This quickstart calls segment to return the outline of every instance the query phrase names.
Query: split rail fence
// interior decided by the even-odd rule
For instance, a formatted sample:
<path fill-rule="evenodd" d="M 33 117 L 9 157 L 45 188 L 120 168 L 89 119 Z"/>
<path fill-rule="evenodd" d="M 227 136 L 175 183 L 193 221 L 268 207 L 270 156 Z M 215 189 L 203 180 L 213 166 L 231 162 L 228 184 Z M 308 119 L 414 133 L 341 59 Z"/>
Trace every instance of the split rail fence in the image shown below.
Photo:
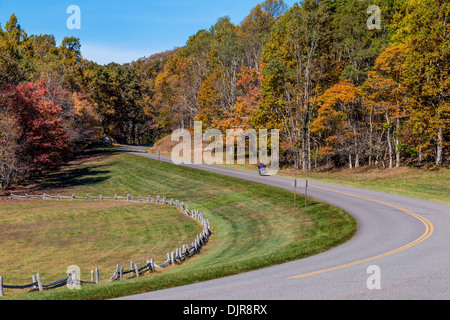
<path fill-rule="evenodd" d="M 167 259 L 161 264 L 155 264 L 154 259 L 148 259 L 143 266 L 139 268 L 137 263 L 130 262 L 130 270 L 124 270 L 124 267 L 118 264 L 113 274 L 109 279 L 110 282 L 121 280 L 128 274 L 128 279 L 160 270 L 168 266 L 182 263 L 191 257 L 199 253 L 201 249 L 208 241 L 211 234 L 211 227 L 209 221 L 202 213 L 195 209 L 189 210 L 189 206 L 178 200 L 170 199 L 168 201 L 166 196 L 153 198 L 150 196 L 144 197 L 127 195 L 126 197 L 114 195 L 114 197 L 109 197 L 100 195 L 96 197 L 88 194 L 82 197 L 73 195 L 71 196 L 65 196 L 59 195 L 53 196 L 45 194 L 41 195 L 23 195 L 25 196 L 10 194 L 10 199 L 19 199 L 26 200 L 31 199 L 54 200 L 71 200 L 128 201 L 154 203 L 159 203 L 177 207 L 187 216 L 200 222 L 203 227 L 202 232 L 196 236 L 195 240 L 190 244 L 184 244 L 173 251 L 167 253 Z M 95 270 L 91 270 L 91 281 L 82 281 L 80 276 L 75 269 L 67 273 L 66 277 L 47 284 L 43 283 L 39 272 L 32 276 L 32 282 L 24 285 L 8 285 L 4 284 L 4 278 L 0 274 L 0 296 L 4 296 L 4 289 L 30 289 L 28 292 L 48 290 L 67 286 L 71 288 L 77 287 L 88 284 L 98 284 L 100 276 L 98 266 Z"/>

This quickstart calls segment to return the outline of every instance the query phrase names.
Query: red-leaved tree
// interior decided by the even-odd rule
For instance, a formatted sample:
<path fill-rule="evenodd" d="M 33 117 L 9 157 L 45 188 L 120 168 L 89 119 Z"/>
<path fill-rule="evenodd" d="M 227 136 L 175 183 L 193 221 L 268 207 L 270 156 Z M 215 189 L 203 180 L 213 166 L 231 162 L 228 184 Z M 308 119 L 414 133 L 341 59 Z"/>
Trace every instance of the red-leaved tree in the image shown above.
<path fill-rule="evenodd" d="M 17 124 L 20 133 L 17 141 L 18 147 L 18 157 L 22 163 L 27 165 L 30 169 L 37 170 L 53 168 L 61 164 L 69 149 L 69 139 L 65 132 L 59 115 L 61 108 L 52 101 L 45 98 L 47 94 L 44 80 L 36 84 L 33 83 L 21 84 L 16 87 L 8 85 L 5 86 L 1 96 L 1 104 L 9 110 L 17 120 Z"/>

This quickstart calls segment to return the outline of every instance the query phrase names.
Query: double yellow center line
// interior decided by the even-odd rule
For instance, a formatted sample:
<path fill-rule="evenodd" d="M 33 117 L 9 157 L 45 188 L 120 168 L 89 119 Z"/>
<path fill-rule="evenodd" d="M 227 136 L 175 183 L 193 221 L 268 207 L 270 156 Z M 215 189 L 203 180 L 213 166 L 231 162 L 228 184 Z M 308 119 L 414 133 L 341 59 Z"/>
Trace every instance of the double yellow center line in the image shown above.
<path fill-rule="evenodd" d="M 420 237 L 413 241 L 401 247 L 378 255 L 368 258 L 337 266 L 308 273 L 296 276 L 291 277 L 288 279 L 302 278 L 323 273 L 336 270 L 345 268 L 368 262 L 391 255 L 398 252 L 405 250 L 414 246 L 422 242 L 431 236 L 434 230 L 432 223 L 418 214 L 412 211 L 396 205 L 373 199 L 347 193 L 319 187 L 314 187 L 314 188 L 336 193 L 342 194 L 347 196 L 354 197 L 377 203 L 390 207 L 403 212 L 419 220 L 423 223 L 425 227 L 425 231 Z"/>
<path fill-rule="evenodd" d="M 425 227 L 425 232 L 417 239 L 403 246 L 381 254 L 375 256 L 345 264 L 300 275 L 294 276 L 287 279 L 297 279 L 341 269 L 372 261 L 377 259 L 382 258 L 407 249 L 412 247 L 422 242 L 431 236 L 434 230 L 432 223 L 418 214 L 412 211 L 402 207 L 381 201 L 365 197 L 343 192 L 321 187 L 311 186 L 309 188 L 319 189 L 324 191 L 336 193 L 369 201 L 384 205 L 395 209 L 405 213 L 417 219 L 423 223 Z M 270 176 L 263 179 L 287 183 L 291 182 L 284 179 L 278 179 Z M 255 175 L 253 174 L 241 172 L 235 172 L 241 175 L 255 177 Z M 215 170 L 231 173 L 229 169 L 225 169 L 214 167 Z"/>
<path fill-rule="evenodd" d="M 369 201 L 384 205 L 395 209 L 405 213 L 417 219 L 423 223 L 425 227 L 425 232 L 417 239 L 403 246 L 381 254 L 372 257 L 337 266 L 312 272 L 291 277 L 287 279 L 295 279 L 302 278 L 323 273 L 337 270 L 349 267 L 379 259 L 410 248 L 422 242 L 431 236 L 434 230 L 434 228 L 431 222 L 418 214 L 408 209 L 385 202 L 369 198 L 326 188 L 314 186 L 308 186 L 311 188 L 319 189 L 324 191 L 336 193 Z M 284 179 L 279 179 L 272 177 L 265 177 L 265 179 L 286 183 L 290 183 L 291 182 Z M 216 168 L 213 169 L 230 173 L 230 170 L 214 167 Z M 255 175 L 247 173 L 239 172 L 239 174 L 255 177 Z"/>

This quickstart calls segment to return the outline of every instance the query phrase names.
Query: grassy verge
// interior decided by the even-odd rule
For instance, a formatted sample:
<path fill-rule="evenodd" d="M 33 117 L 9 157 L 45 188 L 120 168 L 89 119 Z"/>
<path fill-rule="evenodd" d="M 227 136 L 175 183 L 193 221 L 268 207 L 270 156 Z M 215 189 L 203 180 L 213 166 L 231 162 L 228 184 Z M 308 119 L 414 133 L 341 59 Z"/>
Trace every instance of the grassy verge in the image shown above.
<path fill-rule="evenodd" d="M 309 179 L 316 181 L 350 186 L 401 195 L 426 200 L 450 204 L 450 169 L 446 168 L 431 168 L 433 169 L 403 167 L 390 169 L 366 168 L 362 168 L 346 169 L 332 172 L 314 173 L 294 173 L 293 170 L 284 170 L 280 172 L 280 176 L 285 176 Z"/>
<path fill-rule="evenodd" d="M 315 181 L 361 188 L 401 195 L 426 200 L 450 204 L 450 169 L 446 167 L 436 168 L 424 168 L 404 167 L 388 169 L 361 167 L 350 169 L 342 169 L 324 172 L 312 172 L 304 173 L 300 171 L 289 168 L 280 169 L 277 175 L 286 177 L 290 177 L 300 179 L 307 179 Z M 256 165 L 243 165 L 231 164 L 233 165 L 222 164 L 221 166 L 255 172 L 258 170 Z M 161 155 L 170 156 L 169 152 Z"/>
<path fill-rule="evenodd" d="M 278 175 L 303 179 L 362 188 L 407 196 L 432 201 L 450 204 L 450 168 L 448 167 L 425 167 L 421 168 L 409 167 L 404 167 L 388 169 L 369 167 L 362 167 L 350 169 L 346 168 L 323 172 L 313 172 L 303 173 L 299 170 L 295 171 L 291 168 L 284 168 L 280 169 Z M 162 155 L 170 156 L 172 148 L 179 142 L 172 142 L 169 135 L 156 143 L 154 147 L 148 149 L 147 152 L 156 153 L 158 149 Z M 257 172 L 257 165 L 229 165 L 223 164 L 222 166 Z M 204 147 L 209 144 L 205 142 Z"/>
<path fill-rule="evenodd" d="M 16 296 L 17 299 L 104 299 L 145 292 L 212 279 L 269 266 L 305 257 L 325 251 L 346 241 L 355 234 L 357 227 L 356 221 L 344 211 L 313 199 L 309 199 L 308 209 L 292 209 L 292 192 L 282 189 L 207 172 L 116 152 L 106 149 L 109 154 L 81 163 L 64 168 L 61 172 L 51 175 L 38 185 L 43 189 L 58 189 L 60 194 L 70 194 L 111 195 L 116 194 L 165 195 L 169 198 L 178 199 L 203 212 L 210 221 L 213 233 L 210 241 L 199 256 L 193 258 L 183 264 L 149 276 L 118 282 L 87 286 L 83 286 L 81 290 L 60 289 L 41 293 L 32 293 Z M 89 217 L 96 212 L 87 212 L 82 209 L 75 209 L 78 213 L 86 218 L 86 224 L 90 226 Z M 130 232 L 141 233 L 141 223 L 126 226 Z M 120 232 L 115 234 L 118 254 L 123 246 Z M 103 225 L 89 227 L 103 235 Z M 94 264 L 98 258 L 89 251 L 85 251 Z M 124 227 L 128 222 L 123 218 L 120 223 Z M 149 229 L 158 229 L 162 225 L 153 225 Z M 130 214 L 129 219 L 134 220 L 136 212 Z M 60 239 L 65 240 L 65 234 L 61 234 Z M 182 227 L 185 231 L 190 232 L 188 227 Z"/>

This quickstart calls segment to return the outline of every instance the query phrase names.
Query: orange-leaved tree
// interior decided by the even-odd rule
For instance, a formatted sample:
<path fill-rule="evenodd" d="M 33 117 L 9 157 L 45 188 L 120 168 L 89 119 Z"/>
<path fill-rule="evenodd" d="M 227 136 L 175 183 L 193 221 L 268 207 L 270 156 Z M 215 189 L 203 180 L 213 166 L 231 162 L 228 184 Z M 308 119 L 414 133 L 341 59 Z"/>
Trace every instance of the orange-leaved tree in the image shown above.
<path fill-rule="evenodd" d="M 362 93 L 361 89 L 352 84 L 347 80 L 343 80 L 329 88 L 318 98 L 318 107 L 317 116 L 311 126 L 311 130 L 314 135 L 319 136 L 324 143 L 320 148 L 321 156 L 332 156 L 337 155 L 343 157 L 348 156 L 348 165 L 352 168 L 352 155 L 355 155 L 355 166 L 359 166 L 360 157 L 364 146 L 361 140 L 362 120 Z"/>

